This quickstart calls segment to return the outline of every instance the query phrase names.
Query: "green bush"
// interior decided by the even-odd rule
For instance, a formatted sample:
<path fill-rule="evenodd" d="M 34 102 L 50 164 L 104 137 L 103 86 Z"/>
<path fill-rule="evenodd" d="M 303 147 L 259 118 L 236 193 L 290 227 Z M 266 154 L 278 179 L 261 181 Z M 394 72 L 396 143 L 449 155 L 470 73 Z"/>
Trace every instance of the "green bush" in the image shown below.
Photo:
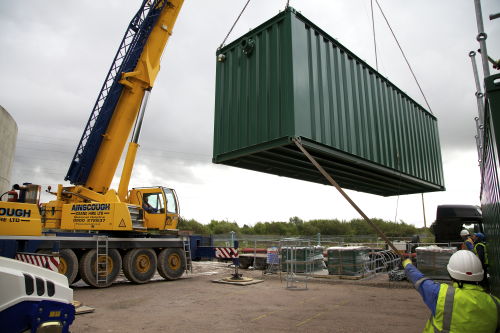
<path fill-rule="evenodd" d="M 377 236 L 376 232 L 372 229 L 364 219 L 359 218 L 351 219 L 350 221 L 334 219 L 317 219 L 305 221 L 296 216 L 290 218 L 288 222 L 264 221 L 266 222 L 259 221 L 252 226 L 246 224 L 240 228 L 236 221 L 232 222 L 225 220 L 211 220 L 209 224 L 204 225 L 193 219 L 188 220 L 182 217 L 179 218 L 179 229 L 195 230 L 195 234 L 225 234 L 233 231 L 239 234 L 252 235 L 300 236 L 313 236 L 319 233 L 323 235 L 333 235 L 349 237 L 358 235 Z M 388 237 L 406 237 L 416 234 L 420 234 L 424 232 L 424 228 L 416 228 L 413 224 L 408 224 L 401 220 L 397 223 L 376 218 L 372 218 L 372 222 Z M 427 234 L 431 236 L 429 229 Z"/>

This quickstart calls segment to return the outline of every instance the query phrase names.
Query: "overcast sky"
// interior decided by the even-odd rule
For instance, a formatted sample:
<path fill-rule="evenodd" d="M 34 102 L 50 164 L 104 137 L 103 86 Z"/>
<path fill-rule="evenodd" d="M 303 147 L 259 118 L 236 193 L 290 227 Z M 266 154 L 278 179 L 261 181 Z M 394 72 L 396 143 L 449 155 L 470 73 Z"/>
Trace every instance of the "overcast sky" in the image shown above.
<path fill-rule="evenodd" d="M 179 196 L 182 216 L 207 223 L 212 219 L 235 221 L 241 226 L 262 221 L 286 221 L 294 215 L 303 219 L 328 218 L 350 219 L 359 216 L 334 188 L 245 170 L 212 164 L 216 50 L 245 4 L 246 0 L 222 0 L 216 1 L 186 0 L 166 49 L 148 107 L 130 187 L 160 185 L 174 188 Z M 56 187 L 63 180 L 104 80 L 129 22 L 140 6 L 141 0 L 69 1 L 0 1 L 0 103 L 17 122 L 19 131 L 11 184 L 27 182 Z M 424 195 L 427 225 L 435 220 L 436 206 L 440 204 L 479 204 L 480 179 L 475 142 L 476 92 L 469 52 L 479 48 L 473 0 L 410 1 L 378 0 L 407 57 L 439 123 L 446 191 Z M 291 0 L 289 4 L 375 68 L 375 61 L 369 0 L 330 1 L 310 0 Z M 375 7 L 375 25 L 380 72 L 425 108 L 426 104 L 379 10 Z M 286 0 L 252 0 L 229 38 L 228 43 L 272 17 L 285 8 Z M 397 197 L 386 198 L 352 191 L 346 191 L 369 217 L 395 220 Z M 482 0 L 482 7 L 489 54 L 496 59 L 500 59 L 500 19 L 490 21 L 487 15 L 500 12 L 500 0 Z M 423 227 L 422 201 L 420 194 L 400 196 L 397 219 Z M 111 187 L 117 189 L 123 158 Z M 42 202 L 54 199 L 51 195 L 43 194 Z"/>

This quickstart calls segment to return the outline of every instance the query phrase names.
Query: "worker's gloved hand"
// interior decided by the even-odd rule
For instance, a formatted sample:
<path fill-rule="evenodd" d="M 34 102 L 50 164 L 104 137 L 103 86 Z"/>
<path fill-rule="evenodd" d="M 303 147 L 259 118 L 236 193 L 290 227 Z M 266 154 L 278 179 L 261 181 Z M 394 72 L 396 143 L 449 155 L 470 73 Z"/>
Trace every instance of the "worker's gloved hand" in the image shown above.
<path fill-rule="evenodd" d="M 402 264 L 404 268 L 409 264 L 413 264 L 412 263 L 411 259 L 407 259 L 403 261 Z"/>

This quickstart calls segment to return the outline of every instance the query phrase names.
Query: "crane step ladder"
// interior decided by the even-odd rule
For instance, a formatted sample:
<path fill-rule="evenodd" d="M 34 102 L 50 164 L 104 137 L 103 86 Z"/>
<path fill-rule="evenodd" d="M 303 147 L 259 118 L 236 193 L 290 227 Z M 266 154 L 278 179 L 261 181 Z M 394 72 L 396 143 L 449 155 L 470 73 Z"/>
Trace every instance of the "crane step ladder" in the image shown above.
<path fill-rule="evenodd" d="M 103 283 L 107 283 L 108 269 L 108 236 L 94 236 L 96 239 L 96 284 Z M 104 260 L 100 259 L 104 255 Z"/>
<path fill-rule="evenodd" d="M 188 236 L 182 236 L 182 238 L 184 246 L 184 250 L 186 266 L 186 272 L 187 274 L 189 270 L 192 274 L 193 273 L 192 262 L 191 252 L 190 237 Z"/>

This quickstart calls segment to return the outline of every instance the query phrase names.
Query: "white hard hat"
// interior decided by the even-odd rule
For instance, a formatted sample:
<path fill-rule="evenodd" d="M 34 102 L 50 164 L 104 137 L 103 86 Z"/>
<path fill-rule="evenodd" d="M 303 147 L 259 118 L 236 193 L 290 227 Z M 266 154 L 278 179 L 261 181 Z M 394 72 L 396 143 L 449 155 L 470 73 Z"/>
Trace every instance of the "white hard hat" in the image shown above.
<path fill-rule="evenodd" d="M 452 255 L 449 261 L 447 268 L 450 276 L 456 280 L 463 281 L 473 281 L 480 282 L 483 278 L 483 271 L 480 259 L 476 255 L 470 251 L 465 250 L 461 250 Z"/>
<path fill-rule="evenodd" d="M 467 230 L 462 230 L 460 234 L 462 236 L 464 236 L 469 235 L 469 231 Z"/>

